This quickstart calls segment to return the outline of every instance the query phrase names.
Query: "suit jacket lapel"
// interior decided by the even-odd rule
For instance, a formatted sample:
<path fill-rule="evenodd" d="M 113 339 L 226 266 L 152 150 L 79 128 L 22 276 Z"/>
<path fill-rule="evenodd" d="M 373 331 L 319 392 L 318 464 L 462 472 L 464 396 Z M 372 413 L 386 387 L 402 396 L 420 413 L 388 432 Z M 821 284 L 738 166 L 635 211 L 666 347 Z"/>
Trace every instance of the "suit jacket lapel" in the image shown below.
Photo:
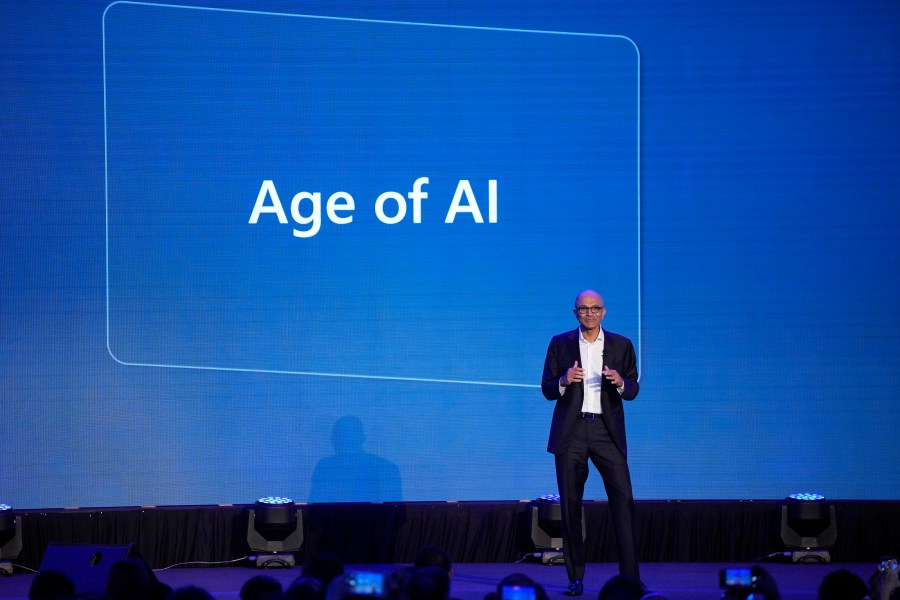
<path fill-rule="evenodd" d="M 572 361 L 577 360 L 579 365 L 583 367 L 581 363 L 579 334 L 578 328 L 568 334 L 568 345 L 570 356 L 575 358 L 563 367 L 567 369 L 572 366 Z M 583 382 L 578 382 L 573 392 L 577 392 L 577 401 L 573 402 L 573 406 L 572 410 L 579 413 L 583 402 L 584 392 Z M 574 408 L 577 404 L 577 410 Z"/>

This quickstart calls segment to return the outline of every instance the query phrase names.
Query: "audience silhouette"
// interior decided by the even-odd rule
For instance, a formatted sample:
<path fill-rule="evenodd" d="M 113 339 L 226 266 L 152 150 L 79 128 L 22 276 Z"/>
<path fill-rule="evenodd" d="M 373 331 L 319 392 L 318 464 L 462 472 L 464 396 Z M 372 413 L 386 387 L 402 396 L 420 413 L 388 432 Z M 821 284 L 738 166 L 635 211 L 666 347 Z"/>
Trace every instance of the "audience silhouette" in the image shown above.
<path fill-rule="evenodd" d="M 75 587 L 71 580 L 61 571 L 53 570 L 48 570 L 37 573 L 33 579 L 29 593 L 29 600 L 64 600 L 74 598 L 75 594 Z"/>
<path fill-rule="evenodd" d="M 240 600 L 281 600 L 282 588 L 281 583 L 272 577 L 265 575 L 257 575 L 247 580 L 242 587 L 240 591 Z"/>
<path fill-rule="evenodd" d="M 373 598 L 388 600 L 451 600 L 452 563 L 449 554 L 440 546 L 426 545 L 416 553 L 413 566 L 402 566 L 377 578 L 384 582 L 378 593 L 362 593 L 349 587 L 344 564 L 338 556 L 330 553 L 317 554 L 301 568 L 301 575 L 284 590 L 279 581 L 270 576 L 257 574 L 247 578 L 240 591 L 240 600 L 369 600 Z M 174 590 L 159 581 L 143 561 L 125 560 L 115 563 L 110 570 L 105 594 L 89 597 L 98 600 L 213 600 L 213 596 L 202 587 L 188 586 Z M 868 588 L 860 577 L 846 569 L 833 570 L 823 578 L 818 590 L 818 600 L 900 600 L 900 570 L 894 558 L 881 561 L 870 578 Z M 29 600 L 73 600 L 86 597 L 77 595 L 75 584 L 61 571 L 47 570 L 37 573 L 32 581 L 28 596 Z M 518 600 L 525 598 L 548 600 L 548 595 L 542 586 L 524 573 L 512 573 L 499 581 L 496 588 L 484 596 L 485 600 Z M 667 600 L 661 592 L 647 592 L 636 578 L 616 574 L 604 584 L 596 600 Z M 761 574 L 752 595 L 755 600 L 780 600 L 781 596 L 774 580 L 769 573 L 757 566 L 756 570 Z M 726 590 L 722 597 L 728 600 L 735 597 L 731 590 Z"/>

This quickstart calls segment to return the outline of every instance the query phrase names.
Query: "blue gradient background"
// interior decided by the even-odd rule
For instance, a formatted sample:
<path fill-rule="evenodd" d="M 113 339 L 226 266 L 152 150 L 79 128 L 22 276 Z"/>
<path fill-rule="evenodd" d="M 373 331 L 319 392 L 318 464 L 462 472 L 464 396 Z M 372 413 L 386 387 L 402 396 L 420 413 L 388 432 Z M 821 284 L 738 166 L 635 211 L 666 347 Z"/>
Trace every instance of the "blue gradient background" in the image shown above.
<path fill-rule="evenodd" d="M 726 5 L 717 2 L 475 3 L 220 2 L 217 7 L 377 19 L 623 35 L 635 41 L 641 52 L 641 395 L 627 407 L 630 459 L 637 498 L 778 498 L 803 488 L 837 498 L 900 498 L 900 479 L 895 474 L 898 388 L 900 381 L 898 242 L 900 169 L 900 7 L 894 2 L 797 2 Z M 269 493 L 321 501 L 531 498 L 555 489 L 551 457 L 544 452 L 551 407 L 534 389 L 124 366 L 111 359 L 106 348 L 105 218 L 102 18 L 106 4 L 32 2 L 0 5 L 0 149 L 0 217 L 0 351 L 2 355 L 2 500 L 18 507 L 244 502 Z M 497 320 L 508 327 L 507 360 L 542 354 L 548 337 L 573 325 L 570 301 L 583 286 L 615 291 L 616 280 L 585 275 L 560 253 L 558 274 L 537 282 L 558 314 L 528 318 L 529 294 L 513 289 L 493 301 Z M 563 229 L 521 241 L 551 253 Z M 483 354 L 468 345 L 456 351 L 476 365 Z M 595 476 L 587 494 L 603 497 Z M 339 301 L 364 305 L 365 294 Z M 618 329 L 614 309 L 607 324 Z"/>

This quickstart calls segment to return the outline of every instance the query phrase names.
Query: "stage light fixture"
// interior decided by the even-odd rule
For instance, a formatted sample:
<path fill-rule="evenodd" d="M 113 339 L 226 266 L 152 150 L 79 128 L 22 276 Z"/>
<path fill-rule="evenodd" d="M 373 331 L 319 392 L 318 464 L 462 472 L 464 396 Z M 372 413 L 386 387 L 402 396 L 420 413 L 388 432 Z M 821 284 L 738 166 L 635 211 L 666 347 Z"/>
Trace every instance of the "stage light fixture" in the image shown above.
<path fill-rule="evenodd" d="M 17 559 L 22 549 L 21 521 L 16 515 L 11 506 L 6 504 L 0 504 L 0 575 L 12 575 L 14 570 L 10 559 Z"/>
<path fill-rule="evenodd" d="M 786 502 L 781 508 L 781 536 L 785 545 L 791 552 L 792 562 L 807 563 L 829 563 L 831 559 L 829 550 L 834 544 L 837 538 L 835 507 L 827 502 L 823 495 L 812 493 L 796 493 L 786 497 Z"/>
<path fill-rule="evenodd" d="M 531 505 L 531 538 L 536 550 L 540 552 L 542 564 L 564 564 L 560 498 L 558 494 L 546 494 L 536 499 Z M 586 537 L 586 531 L 583 506 L 582 509 L 582 536 Z"/>
<path fill-rule="evenodd" d="M 258 499 L 253 508 L 249 510 L 248 521 L 247 541 L 252 551 L 257 552 L 256 566 L 263 568 L 289 568 L 295 566 L 294 553 L 302 547 L 303 537 L 302 513 L 293 501 L 285 497 L 270 496 Z"/>

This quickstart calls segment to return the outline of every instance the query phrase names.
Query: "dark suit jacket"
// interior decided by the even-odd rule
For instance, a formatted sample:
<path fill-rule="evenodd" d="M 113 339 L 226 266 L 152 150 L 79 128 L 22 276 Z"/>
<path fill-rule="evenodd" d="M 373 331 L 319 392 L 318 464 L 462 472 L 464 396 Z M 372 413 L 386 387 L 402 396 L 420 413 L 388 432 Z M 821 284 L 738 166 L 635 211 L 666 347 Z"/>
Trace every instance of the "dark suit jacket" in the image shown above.
<path fill-rule="evenodd" d="M 582 407 L 584 392 L 583 383 L 574 383 L 567 386 L 562 397 L 559 391 L 559 379 L 577 360 L 582 367 L 579 344 L 579 331 L 575 330 L 554 336 L 551 340 L 546 354 L 541 387 L 544 398 L 557 401 L 553 414 L 547 451 L 554 454 L 565 453 L 572 438 Z M 612 383 L 604 379 L 601 389 L 602 418 L 613 440 L 627 458 L 625 421 L 622 400 L 632 400 L 637 396 L 639 389 L 635 352 L 631 341 L 626 337 L 604 330 L 604 365 L 617 371 L 624 380 L 624 390 L 621 395 Z"/>

